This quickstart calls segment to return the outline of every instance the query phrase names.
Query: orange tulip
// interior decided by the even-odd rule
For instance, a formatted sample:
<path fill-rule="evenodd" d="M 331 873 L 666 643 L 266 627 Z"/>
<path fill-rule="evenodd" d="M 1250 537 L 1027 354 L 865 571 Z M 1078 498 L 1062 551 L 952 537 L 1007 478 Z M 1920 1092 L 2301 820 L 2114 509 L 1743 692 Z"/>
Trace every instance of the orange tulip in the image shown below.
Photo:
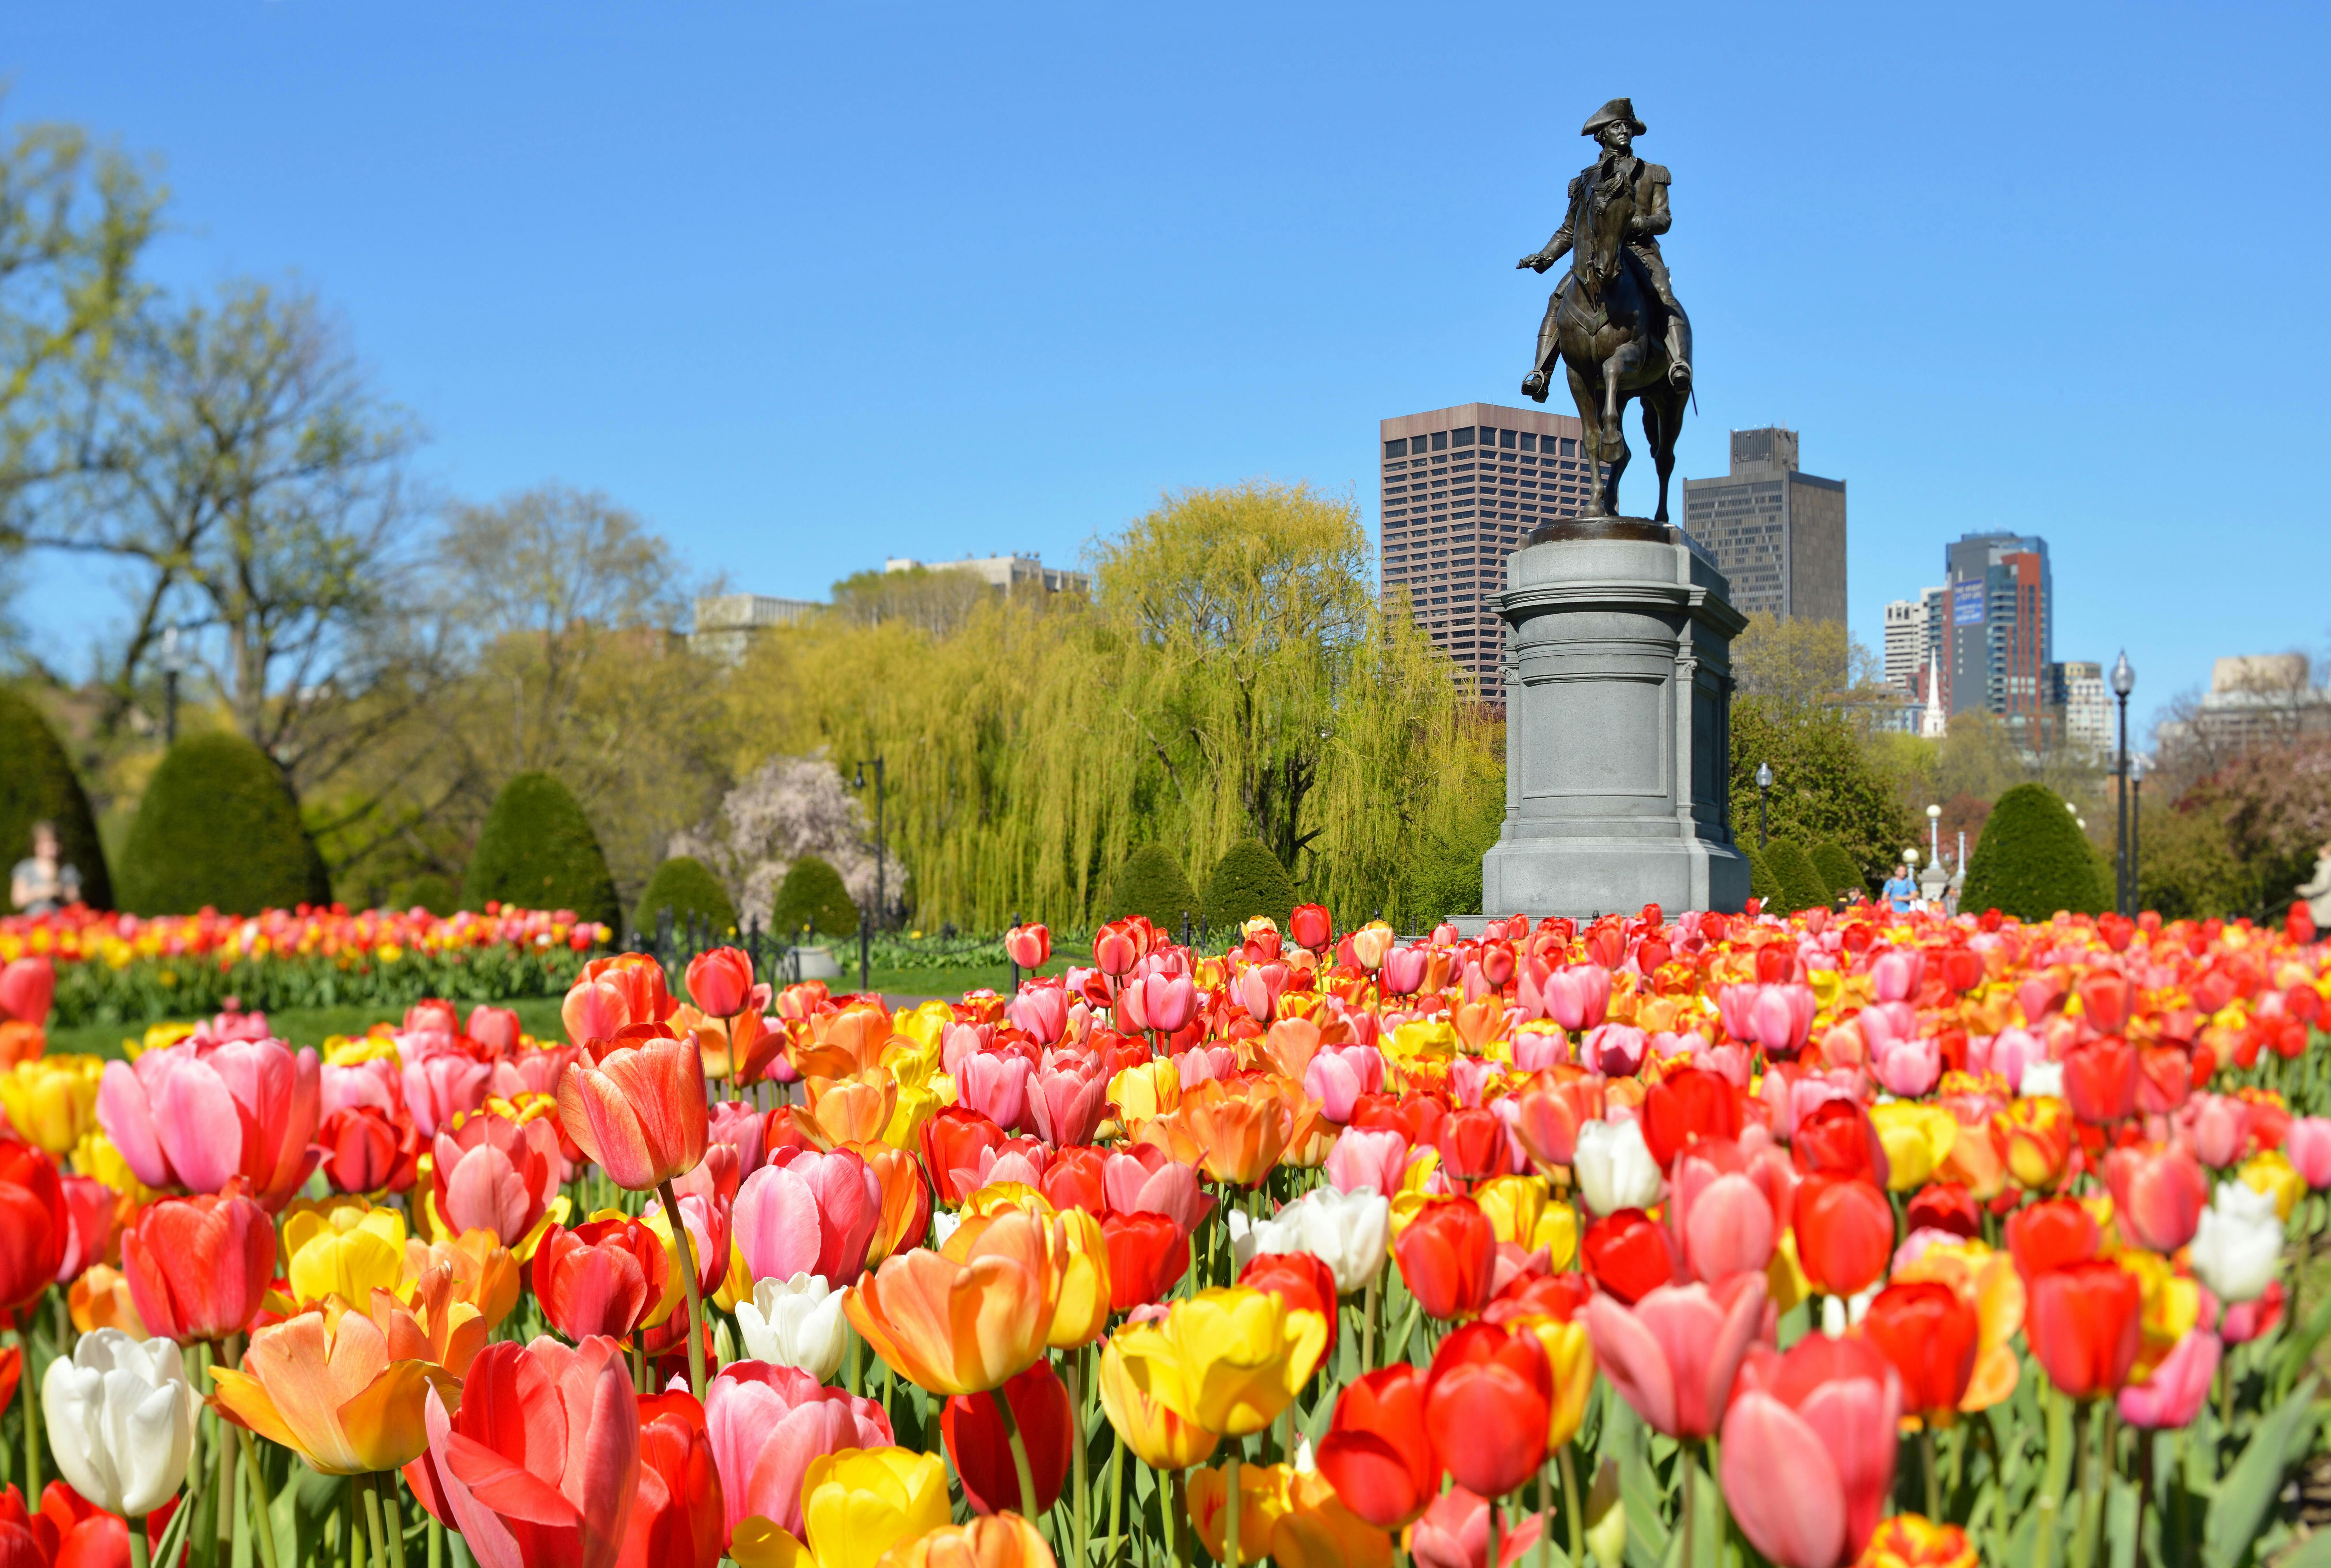
<path fill-rule="evenodd" d="M 1056 1561 L 1048 1544 L 1035 1527 L 1016 1513 L 1006 1512 L 975 1517 L 962 1525 L 947 1525 L 889 1550 L 880 1561 L 884 1568 L 1053 1568 Z"/>
<path fill-rule="evenodd" d="M 709 1112 L 699 1057 L 692 1044 L 668 1036 L 620 1040 L 594 1062 L 587 1052 L 559 1079 L 557 1090 L 561 1123 L 570 1138 L 619 1185 L 633 1191 L 647 1191 L 694 1169 L 702 1161 L 708 1142 Z"/>
<path fill-rule="evenodd" d="M 1219 1079 L 1199 1084 L 1182 1099 L 1180 1117 L 1201 1152 L 1200 1163 L 1213 1180 L 1250 1186 L 1262 1180 L 1276 1165 L 1292 1128 L 1285 1100 L 1267 1086 L 1229 1085 Z"/>
<path fill-rule="evenodd" d="M 647 954 L 627 953 L 589 962 L 562 1003 L 562 1023 L 574 1044 L 614 1038 L 621 1030 L 634 1024 L 661 1024 L 671 1017 L 678 1005 L 670 993 L 661 963 Z"/>
<path fill-rule="evenodd" d="M 1055 1276 L 1053 1236 L 1048 1221 L 1021 1210 L 1000 1212 L 958 1248 L 959 1231 L 946 1252 L 916 1250 L 888 1259 L 871 1277 L 851 1288 L 844 1297 L 844 1315 L 893 1371 L 929 1392 L 944 1395 L 969 1394 L 994 1389 L 1044 1355 L 1052 1324 Z"/>
<path fill-rule="evenodd" d="M 522 1286 L 519 1261 L 491 1231 L 472 1229 L 453 1240 L 428 1242 L 409 1239 L 405 1244 L 405 1273 L 416 1278 L 434 1265 L 449 1269 L 453 1281 L 453 1298 L 477 1309 L 490 1331 L 498 1328 L 518 1304 Z"/>
<path fill-rule="evenodd" d="M 313 1470 L 328 1475 L 356 1475 L 397 1468 L 427 1449 L 423 1408 L 433 1384 L 447 1401 L 458 1399 L 460 1378 L 423 1356 L 426 1345 L 400 1333 L 396 1345 L 374 1317 L 360 1312 L 309 1310 L 254 1334 L 241 1369 L 212 1368 L 217 1407 L 227 1419 L 297 1453 Z"/>
<path fill-rule="evenodd" d="M 821 1091 L 813 1090 L 808 1113 L 827 1142 L 836 1145 L 880 1140 L 890 1124 L 899 1092 L 898 1082 L 888 1070 L 875 1067 L 860 1078 L 831 1083 Z"/>
<path fill-rule="evenodd" d="M 867 1267 L 878 1266 L 884 1259 L 920 1245 L 928 1228 L 932 1199 L 918 1163 L 908 1152 L 881 1142 L 859 1142 L 843 1145 L 858 1155 L 875 1175 L 881 1193 L 880 1214 L 865 1260 Z"/>

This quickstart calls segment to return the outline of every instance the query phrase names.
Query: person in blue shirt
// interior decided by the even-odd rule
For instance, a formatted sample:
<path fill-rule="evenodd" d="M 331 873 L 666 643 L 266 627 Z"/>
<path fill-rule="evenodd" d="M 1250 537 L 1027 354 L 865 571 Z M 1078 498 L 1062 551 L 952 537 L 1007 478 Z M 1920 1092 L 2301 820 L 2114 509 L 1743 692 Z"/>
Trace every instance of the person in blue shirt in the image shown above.
<path fill-rule="evenodd" d="M 1917 885 L 1908 875 L 1907 863 L 1898 863 L 1894 869 L 1892 876 L 1881 888 L 1881 897 L 1888 900 L 1896 914 L 1908 914 L 1917 896 Z"/>

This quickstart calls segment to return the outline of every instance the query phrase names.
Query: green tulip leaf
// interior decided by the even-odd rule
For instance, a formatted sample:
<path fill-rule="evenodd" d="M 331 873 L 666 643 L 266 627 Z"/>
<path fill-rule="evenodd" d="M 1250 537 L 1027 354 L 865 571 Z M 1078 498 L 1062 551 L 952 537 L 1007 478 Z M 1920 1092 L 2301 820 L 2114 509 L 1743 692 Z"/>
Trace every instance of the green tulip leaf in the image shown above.
<path fill-rule="evenodd" d="M 2237 1568 L 2248 1554 L 2275 1500 L 2289 1460 L 2311 1442 L 2317 1417 L 2311 1405 L 2320 1380 L 2312 1374 L 2256 1424 L 2249 1443 L 2218 1487 L 2208 1516 L 2203 1545 L 2205 1568 Z"/>

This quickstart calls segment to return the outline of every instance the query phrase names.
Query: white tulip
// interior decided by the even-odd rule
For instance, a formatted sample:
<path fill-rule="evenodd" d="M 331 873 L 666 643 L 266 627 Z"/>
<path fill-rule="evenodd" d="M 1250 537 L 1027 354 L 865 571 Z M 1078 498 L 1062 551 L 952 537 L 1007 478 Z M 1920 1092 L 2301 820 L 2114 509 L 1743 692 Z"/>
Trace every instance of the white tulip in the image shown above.
<path fill-rule="evenodd" d="M 2048 1097 L 2060 1098 L 2065 1097 L 2065 1071 L 2063 1063 L 2056 1060 L 2031 1061 L 2026 1068 L 2017 1088 L 2018 1095 L 2022 1098 Z"/>
<path fill-rule="evenodd" d="M 1645 1209 L 1657 1202 L 1664 1187 L 1661 1174 L 1647 1145 L 1640 1126 L 1634 1122 L 1613 1123 L 1597 1120 L 1581 1126 L 1572 1164 L 1584 1197 L 1597 1215 L 1607 1215 L 1628 1208 Z"/>
<path fill-rule="evenodd" d="M 810 1373 L 822 1383 L 832 1382 L 844 1357 L 848 1331 L 842 1312 L 843 1296 L 821 1278 L 804 1271 L 785 1280 L 770 1278 L 756 1281 L 752 1299 L 737 1301 L 737 1316 L 747 1355 L 765 1363 L 792 1366 Z"/>
<path fill-rule="evenodd" d="M 2203 1210 L 2189 1251 L 2193 1270 L 2222 1302 L 2230 1305 L 2259 1298 L 2275 1277 L 2284 1244 L 2284 1231 L 2272 1194 L 2253 1190 L 2238 1179 L 2220 1182 L 2210 1206 Z"/>
<path fill-rule="evenodd" d="M 63 1478 L 84 1499 L 136 1523 L 179 1491 L 192 1458 L 199 1407 L 183 1370 L 179 1345 L 167 1339 L 136 1340 L 117 1328 L 100 1328 L 81 1335 L 71 1356 L 52 1362 L 43 1381 L 42 1399 L 52 1453 Z"/>
<path fill-rule="evenodd" d="M 1310 1252 L 1329 1265 L 1339 1294 L 1350 1294 L 1362 1288 L 1385 1266 L 1391 1241 L 1389 1201 L 1366 1188 L 1346 1193 L 1323 1186 L 1283 1206 L 1273 1218 L 1251 1222 L 1235 1210 L 1228 1217 L 1234 1262 L 1241 1270 L 1259 1253 Z"/>

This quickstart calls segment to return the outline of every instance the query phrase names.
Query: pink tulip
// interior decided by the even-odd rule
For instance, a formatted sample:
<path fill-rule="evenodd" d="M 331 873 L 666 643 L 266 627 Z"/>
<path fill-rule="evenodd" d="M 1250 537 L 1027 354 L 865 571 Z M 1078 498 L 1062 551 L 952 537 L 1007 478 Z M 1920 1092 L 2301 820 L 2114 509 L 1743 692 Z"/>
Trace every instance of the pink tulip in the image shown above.
<path fill-rule="evenodd" d="M 803 1272 L 819 1275 L 835 1288 L 853 1284 L 863 1271 L 865 1257 L 882 1212 L 880 1179 L 857 1154 L 844 1148 L 823 1154 L 809 1149 L 784 1149 L 740 1185 L 733 1209 L 733 1240 L 754 1278 L 787 1278 Z"/>
<path fill-rule="evenodd" d="M 2156 1366 L 2146 1383 L 2123 1387 L 2117 1397 L 2119 1414 L 2130 1425 L 2148 1430 L 2181 1429 L 2191 1423 L 2210 1396 L 2223 1350 L 2216 1334 L 2197 1326 L 2189 1330 Z"/>
<path fill-rule="evenodd" d="M 216 1193 L 238 1174 L 250 1181 L 253 1199 L 275 1213 L 301 1188 L 323 1155 L 310 1143 L 319 1120 L 319 1065 L 312 1049 L 294 1052 L 272 1040 L 180 1046 L 147 1051 L 135 1062 L 109 1061 L 103 1073 L 97 1107 L 99 1123 L 138 1179 L 151 1187 Z"/>
<path fill-rule="evenodd" d="M 499 1056 L 506 1056 L 517 1050 L 523 1031 L 516 1010 L 480 1004 L 471 1009 L 464 1031 L 471 1039 L 487 1047 Z"/>
<path fill-rule="evenodd" d="M 44 1025 L 52 1007 L 56 980 L 54 968 L 47 955 L 35 955 L 14 959 L 0 968 L 0 1018 L 37 1026 Z"/>
<path fill-rule="evenodd" d="M 725 1528 L 732 1532 L 744 1518 L 758 1515 L 798 1535 L 803 1530 L 801 1491 L 805 1472 L 812 1459 L 844 1449 L 887 1448 L 895 1441 L 890 1419 L 880 1404 L 822 1384 L 809 1373 L 789 1366 L 745 1360 L 725 1365 L 706 1389 L 704 1412 L 715 1466 L 720 1478 Z"/>
<path fill-rule="evenodd" d="M 1027 1126 L 1030 1080 L 1034 1066 L 1024 1057 L 1010 1051 L 986 1051 L 966 1058 L 956 1078 L 957 1104 L 985 1115 L 1009 1131 Z"/>
<path fill-rule="evenodd" d="M 2295 1169 L 2311 1189 L 2319 1190 L 2331 1184 L 2331 1118 L 2312 1116 L 2292 1119 L 2286 1132 L 2282 1149 Z"/>
<path fill-rule="evenodd" d="M 1135 978 L 1119 994 L 1119 1003 L 1132 1029 L 1170 1034 L 1185 1028 L 1196 1014 L 1198 993 L 1191 977 L 1154 972 Z"/>
<path fill-rule="evenodd" d="M 1837 1568 L 1856 1559 L 1885 1514 L 1894 1473 L 1901 1400 L 1899 1375 L 1884 1355 L 1867 1340 L 1806 1335 L 1785 1355 L 1759 1348 L 1743 1364 L 1735 1397 L 1723 1422 L 1720 1472 L 1725 1497 L 1745 1535 L 1776 1568 Z"/>
<path fill-rule="evenodd" d="M 1400 1132 L 1391 1129 L 1368 1129 L 1347 1126 L 1338 1135 L 1324 1165 L 1329 1182 L 1339 1191 L 1348 1193 L 1365 1186 L 1387 1198 L 1400 1192 L 1410 1153 L 1407 1140 Z"/>
<path fill-rule="evenodd" d="M 1937 1083 L 1943 1067 L 1938 1041 L 1929 1038 L 1894 1041 L 1884 1053 L 1874 1058 L 1871 1075 L 1892 1095 L 1912 1099 L 1927 1095 Z"/>
<path fill-rule="evenodd" d="M 1410 995 L 1417 992 L 1426 977 L 1431 955 L 1427 949 L 1417 946 L 1392 948 L 1385 953 L 1380 973 L 1384 990 L 1391 995 Z"/>
<path fill-rule="evenodd" d="M 1434 1498 L 1410 1531 L 1410 1556 L 1418 1568 L 1489 1568 L 1489 1506 L 1486 1498 L 1460 1486 L 1454 1486 Z M 1531 1512 L 1502 1530 L 1498 1568 L 1514 1568 L 1518 1563 L 1538 1561 L 1535 1550 L 1545 1522 L 1541 1516 Z"/>
<path fill-rule="evenodd" d="M 1066 1032 L 1069 1011 L 1069 997 L 1066 989 L 1059 983 L 1029 983 L 1005 1007 L 1005 1019 L 1041 1046 L 1050 1046 L 1061 1041 Z"/>
<path fill-rule="evenodd" d="M 2052 975 L 2034 974 L 2020 983 L 2017 988 L 2017 997 L 2027 1024 L 2036 1027 L 2052 1008 L 2060 1003 L 2063 992 L 2060 982 Z"/>
<path fill-rule="evenodd" d="M 1608 1077 L 1627 1077 L 1639 1070 L 1650 1041 L 1645 1031 L 1631 1025 L 1606 1022 L 1589 1031 L 1581 1043 L 1581 1058 L 1585 1066 Z"/>
<path fill-rule="evenodd" d="M 541 1222 L 557 1197 L 565 1164 L 555 1123 L 538 1117 L 521 1122 L 497 1114 L 468 1117 L 458 1129 L 438 1131 L 432 1155 L 433 1191 L 440 1214 L 454 1236 L 476 1228 L 490 1231 L 513 1250 Z"/>
<path fill-rule="evenodd" d="M 1236 1051 L 1228 1045 L 1194 1047 L 1175 1054 L 1172 1059 L 1179 1073 L 1181 1088 L 1185 1094 L 1203 1082 L 1227 1079 L 1236 1069 Z"/>
<path fill-rule="evenodd" d="M 492 1067 L 447 1045 L 424 1049 L 403 1066 L 402 1082 L 404 1102 L 422 1137 L 431 1137 L 457 1116 L 481 1107 L 490 1089 Z"/>
<path fill-rule="evenodd" d="M 1203 1224 L 1214 1207 L 1214 1200 L 1203 1192 L 1195 1169 L 1175 1161 L 1153 1145 L 1145 1145 L 1136 1154 L 1108 1154 L 1103 1166 L 1104 1194 L 1110 1212 L 1156 1212 L 1172 1219 L 1186 1237 Z"/>
<path fill-rule="evenodd" d="M 1787 1056 L 1801 1050 L 1807 1040 L 1817 1006 L 1811 986 L 1798 984 L 1774 984 L 1762 987 L 1751 1014 L 1752 1038 L 1770 1054 Z"/>
<path fill-rule="evenodd" d="M 1569 1063 L 1573 1059 L 1572 1045 L 1567 1034 L 1559 1030 L 1526 1029 L 1516 1032 L 1513 1042 L 1515 1067 L 1523 1073 L 1540 1071 L 1556 1065 Z"/>
<path fill-rule="evenodd" d="M 674 1182 L 681 1220 L 690 1235 L 691 1257 L 698 1268 L 699 1296 L 709 1297 L 718 1289 L 728 1271 L 734 1218 L 732 1202 L 717 1193 L 679 1192 L 680 1182 Z M 660 1199 L 648 1204 L 642 1212 L 643 1218 L 660 1214 L 664 1208 Z M 695 1175 L 706 1169 L 700 1165 Z"/>
<path fill-rule="evenodd" d="M 1603 1021 L 1610 997 L 1612 979 L 1610 971 L 1599 965 L 1577 963 L 1548 975 L 1542 991 L 1549 1017 L 1566 1031 L 1592 1030 Z"/>
<path fill-rule="evenodd" d="M 1014 927 L 1006 934 L 1005 946 L 1011 961 L 1022 968 L 1033 970 L 1042 967 L 1051 955 L 1051 939 L 1048 928 L 1040 923 L 1023 927 Z"/>
<path fill-rule="evenodd" d="M 324 1063 L 319 1069 L 319 1122 L 343 1108 L 367 1106 L 376 1107 L 395 1119 L 404 1109 L 402 1077 L 397 1063 L 384 1058 L 374 1058 L 346 1067 Z"/>
<path fill-rule="evenodd" d="M 739 1102 L 723 1100 L 710 1107 L 708 1123 L 709 1145 L 726 1145 L 735 1152 L 740 1178 L 755 1173 L 763 1164 L 766 1144 L 766 1117 L 752 1107 Z"/>
<path fill-rule="evenodd" d="M 1716 994 L 1719 1020 L 1726 1033 L 1734 1039 L 1754 1041 L 1753 1016 L 1755 1005 L 1763 987 L 1754 984 L 1740 984 L 1725 985 Z"/>
<path fill-rule="evenodd" d="M 1779 1230 L 1771 1199 L 1746 1174 L 1722 1172 L 1711 1161 L 1689 1153 L 1679 1156 L 1670 1179 L 1670 1224 L 1680 1239 L 1679 1250 L 1693 1278 L 1709 1286 L 1748 1270 L 1762 1271 L 1772 1258 Z"/>
<path fill-rule="evenodd" d="M 1303 1082 L 1307 1097 L 1319 1103 L 1327 1120 L 1339 1125 L 1347 1122 L 1358 1095 L 1380 1092 L 1384 1073 L 1382 1055 L 1374 1046 L 1322 1047 L 1307 1066 Z"/>
<path fill-rule="evenodd" d="M 1285 989 L 1289 974 L 1288 967 L 1280 963 L 1250 965 L 1239 972 L 1232 984 L 1232 996 L 1257 1022 L 1270 1023 L 1279 998 Z"/>
<path fill-rule="evenodd" d="M 2166 1256 L 2192 1240 L 2210 1196 L 2208 1181 L 2193 1153 L 2173 1145 L 2151 1149 L 2120 1146 L 2106 1154 L 2102 1171 L 2113 1198 L 2115 1219 L 2127 1238 L 2140 1247 Z"/>
<path fill-rule="evenodd" d="M 1908 1000 L 1917 990 L 1923 971 L 1923 955 L 1916 950 L 1892 949 L 1879 955 L 1870 965 L 1870 974 L 1877 995 L 1881 1002 L 1899 1002 Z"/>
<path fill-rule="evenodd" d="M 1609 1295 L 1599 1295 L 1588 1303 L 1586 1323 L 1600 1367 L 1637 1414 L 1660 1433 L 1681 1440 L 1713 1435 L 1751 1341 L 1761 1326 L 1767 1296 L 1765 1276 L 1749 1272 L 1731 1278 L 1714 1288 L 1701 1284 L 1657 1286 L 1631 1309 Z"/>
<path fill-rule="evenodd" d="M 1098 1067 L 1064 1062 L 1057 1066 L 1048 1065 L 1030 1080 L 1027 1087 L 1028 1107 L 1040 1136 L 1057 1147 L 1088 1144 L 1108 1113 L 1107 1078 Z"/>
<path fill-rule="evenodd" d="M 2047 1050 L 2041 1039 L 2025 1030 L 2010 1027 L 2002 1031 L 1993 1040 L 1989 1050 L 1988 1069 L 2004 1078 L 2012 1088 L 2020 1089 L 2023 1075 L 2031 1064 L 2047 1059 Z"/>
<path fill-rule="evenodd" d="M 68 1221 L 67 1235 L 54 1282 L 68 1287 L 93 1264 L 101 1261 L 113 1238 L 117 1195 L 96 1178 L 67 1173 L 59 1177 Z"/>

